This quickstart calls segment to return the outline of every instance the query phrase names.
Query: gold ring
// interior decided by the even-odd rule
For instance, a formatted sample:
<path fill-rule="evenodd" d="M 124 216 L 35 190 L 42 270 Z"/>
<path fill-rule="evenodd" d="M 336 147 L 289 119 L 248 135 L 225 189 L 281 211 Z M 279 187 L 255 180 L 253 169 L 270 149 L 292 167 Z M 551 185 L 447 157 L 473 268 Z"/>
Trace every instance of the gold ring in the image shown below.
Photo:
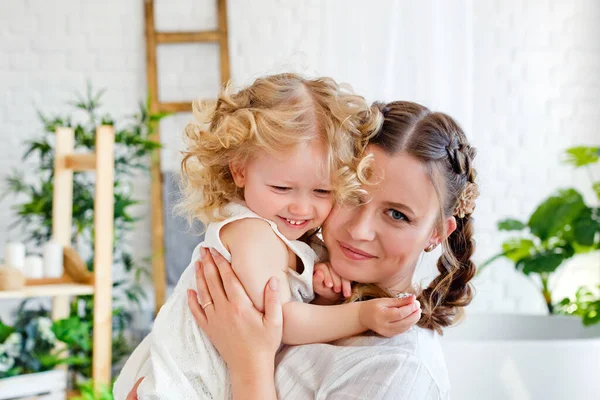
<path fill-rule="evenodd" d="M 210 301 L 206 303 L 207 304 L 202 305 L 202 309 L 205 310 L 208 306 L 213 304 L 213 301 Z"/>

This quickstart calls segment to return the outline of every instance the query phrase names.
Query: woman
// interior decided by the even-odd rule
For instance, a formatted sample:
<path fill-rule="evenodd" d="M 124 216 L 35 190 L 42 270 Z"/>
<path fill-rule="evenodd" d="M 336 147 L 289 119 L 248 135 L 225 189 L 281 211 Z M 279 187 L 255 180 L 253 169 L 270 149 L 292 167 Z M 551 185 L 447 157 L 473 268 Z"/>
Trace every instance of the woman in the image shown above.
<path fill-rule="evenodd" d="M 478 194 L 472 162 L 475 155 L 460 127 L 448 115 L 432 112 L 416 103 L 394 102 L 381 107 L 384 118 L 383 126 L 372 140 L 368 150 L 373 156 L 374 184 L 365 188 L 368 196 L 362 206 L 351 208 L 336 206 L 323 227 L 323 239 L 329 251 L 331 265 L 336 275 L 354 282 L 352 300 L 389 296 L 393 292 L 416 292 L 422 308 L 422 317 L 417 326 L 406 333 L 389 339 L 373 336 L 360 336 L 339 341 L 334 344 L 316 344 L 287 347 L 275 357 L 281 338 L 281 311 L 275 295 L 278 283 L 272 279 L 265 291 L 266 312 L 264 316 L 255 310 L 229 265 L 219 256 L 214 257 L 219 270 L 208 257 L 203 259 L 202 273 L 197 273 L 200 304 L 194 292 L 187 297 L 199 326 L 207 333 L 227 364 L 230 372 L 234 399 L 306 399 L 310 398 L 371 399 L 447 399 L 449 395 L 448 377 L 438 337 L 443 328 L 452 324 L 473 296 L 469 282 L 475 274 L 475 266 L 471 260 L 474 249 L 471 214 Z M 439 275 L 423 290 L 413 288 L 412 279 L 422 251 L 430 251 L 441 244 L 443 251 L 438 263 Z"/>

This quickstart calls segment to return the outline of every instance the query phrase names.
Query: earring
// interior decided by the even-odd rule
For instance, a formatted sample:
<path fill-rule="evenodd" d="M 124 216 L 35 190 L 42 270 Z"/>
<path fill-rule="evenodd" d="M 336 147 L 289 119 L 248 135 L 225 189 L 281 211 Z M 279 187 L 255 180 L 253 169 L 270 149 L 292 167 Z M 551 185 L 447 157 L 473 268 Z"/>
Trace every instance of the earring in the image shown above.
<path fill-rule="evenodd" d="M 434 243 L 434 244 L 429 245 L 424 251 L 429 253 L 430 252 L 434 250 L 437 246 L 438 245 Z"/>

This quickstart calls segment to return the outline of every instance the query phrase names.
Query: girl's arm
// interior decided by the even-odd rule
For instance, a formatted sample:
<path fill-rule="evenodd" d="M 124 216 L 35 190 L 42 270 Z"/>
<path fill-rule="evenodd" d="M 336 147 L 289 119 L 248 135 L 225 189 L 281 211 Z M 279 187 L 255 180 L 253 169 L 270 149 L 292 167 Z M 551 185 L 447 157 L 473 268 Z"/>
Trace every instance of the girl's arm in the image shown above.
<path fill-rule="evenodd" d="M 421 315 L 420 303 L 412 296 L 404 299 L 390 298 L 383 298 L 330 306 L 325 306 L 295 302 L 289 302 L 283 306 L 284 323 L 283 332 L 283 343 L 293 345 L 312 343 L 325 343 L 335 340 L 360 334 L 365 331 L 371 330 L 383 336 L 391 337 L 404 332 L 417 323 Z"/>
<path fill-rule="evenodd" d="M 283 343 L 290 344 L 323 343 L 359 334 L 368 330 L 372 330 L 384 336 L 392 336 L 403 332 L 418 321 L 414 298 L 402 299 L 380 299 L 330 306 L 311 305 L 298 302 L 289 302 L 291 294 L 287 278 L 288 258 L 289 251 L 285 243 L 279 239 L 267 222 L 259 219 L 244 219 L 230 223 L 221 229 L 221 239 L 232 255 L 232 267 L 258 311 L 264 311 L 264 288 L 270 277 L 277 277 L 281 283 L 279 297 L 283 305 L 284 321 Z"/>

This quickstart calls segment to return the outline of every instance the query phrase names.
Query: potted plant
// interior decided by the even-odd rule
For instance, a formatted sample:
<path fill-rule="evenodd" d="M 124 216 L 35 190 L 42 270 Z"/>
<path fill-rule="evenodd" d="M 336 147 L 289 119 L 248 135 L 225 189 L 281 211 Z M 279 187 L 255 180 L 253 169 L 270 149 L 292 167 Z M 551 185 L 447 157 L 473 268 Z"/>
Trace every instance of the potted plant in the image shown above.
<path fill-rule="evenodd" d="M 542 201 L 526 222 L 511 218 L 500 220 L 497 229 L 515 234 L 502 244 L 502 251 L 480 266 L 480 273 L 500 258 L 506 258 L 514 264 L 515 268 L 536 284 L 548 310 L 548 315 L 468 315 L 463 324 L 448 330 L 443 342 L 455 397 L 463 399 L 550 398 L 596 399 L 600 390 L 597 374 L 600 363 L 600 294 L 597 284 L 579 289 L 572 297 L 559 300 L 554 297 L 551 284 L 555 273 L 564 262 L 577 255 L 600 250 L 600 218 L 598 204 L 600 197 L 600 180 L 594 178 L 591 166 L 600 160 L 600 147 L 574 147 L 566 151 L 565 162 L 578 168 L 588 168 L 596 204 L 587 204 L 580 192 L 574 188 L 561 189 Z"/>
<path fill-rule="evenodd" d="M 124 332 L 132 319 L 125 306 L 132 303 L 140 305 L 146 293 L 141 285 L 142 279 L 149 274 L 145 265 L 134 262 L 126 237 L 138 220 L 132 214 L 132 208 L 141 202 L 132 196 L 136 171 L 148 171 L 151 154 L 161 146 L 150 138 L 154 127 L 167 114 L 151 114 L 148 110 L 148 102 L 140 104 L 138 112 L 119 118 L 103 114 L 100 101 L 104 91 L 94 92 L 88 84 L 87 92 L 69 103 L 73 111 L 69 116 L 50 116 L 38 112 L 44 130 L 38 138 L 26 142 L 27 147 L 22 160 L 34 163 L 37 172 L 34 177 L 27 178 L 19 171 L 15 171 L 7 177 L 3 196 L 14 195 L 21 200 L 14 205 L 15 220 L 10 229 L 21 229 L 23 235 L 31 245 L 44 243 L 52 237 L 52 204 L 54 157 L 54 137 L 57 126 L 71 126 L 75 131 L 75 150 L 94 151 L 96 127 L 103 124 L 115 125 L 114 236 L 114 270 L 124 270 L 126 278 L 114 282 L 113 339 L 113 366 L 131 351 Z M 91 341 L 93 300 L 92 296 L 81 296 L 71 303 L 71 318 L 60 322 L 56 327 L 58 334 L 73 354 L 81 358 L 83 362 L 70 366 L 75 375 L 86 378 L 91 376 Z M 93 217 L 94 185 L 93 174 L 75 172 L 73 180 L 73 225 L 72 229 L 73 247 L 87 260 L 88 268 L 93 271 L 93 244 L 94 226 Z"/>
<path fill-rule="evenodd" d="M 57 321 L 53 322 L 49 317 L 47 310 L 41 308 L 37 310 L 26 310 L 24 301 L 17 312 L 16 320 L 13 326 L 6 325 L 0 321 L 0 399 L 12 399 L 48 393 L 55 395 L 63 395 L 66 389 L 66 371 L 62 369 L 54 369 L 60 365 L 81 365 L 87 361 L 84 357 L 70 354 L 57 333 L 57 328 L 63 321 Z"/>

